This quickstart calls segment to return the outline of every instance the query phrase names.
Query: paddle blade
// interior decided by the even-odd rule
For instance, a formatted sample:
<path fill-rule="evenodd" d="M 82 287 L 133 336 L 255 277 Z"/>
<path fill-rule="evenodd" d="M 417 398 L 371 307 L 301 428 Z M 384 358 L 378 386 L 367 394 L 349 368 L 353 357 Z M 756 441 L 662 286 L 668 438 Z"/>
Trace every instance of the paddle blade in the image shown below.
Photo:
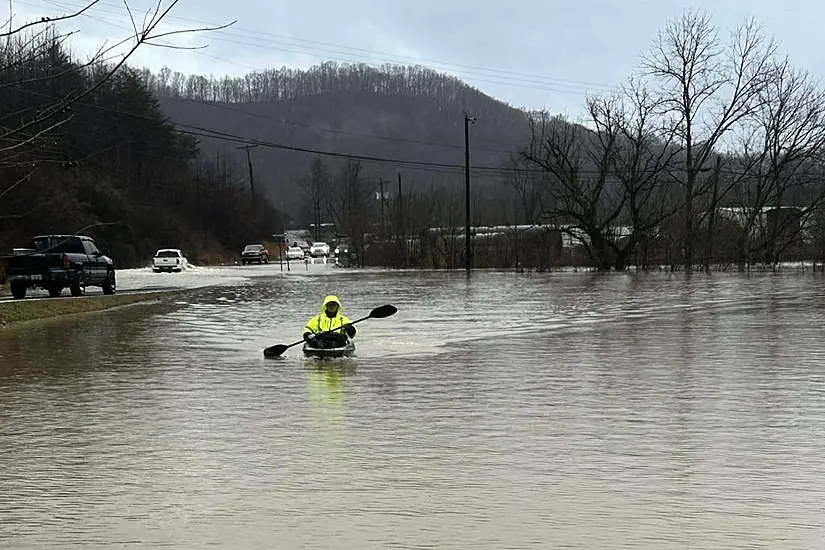
<path fill-rule="evenodd" d="M 388 305 L 379 306 L 371 311 L 369 317 L 372 318 L 385 318 L 395 314 L 397 311 L 396 307 L 388 304 Z"/>
<path fill-rule="evenodd" d="M 285 350 L 289 347 L 283 344 L 278 344 L 264 349 L 264 357 L 277 357 L 282 355 Z"/>

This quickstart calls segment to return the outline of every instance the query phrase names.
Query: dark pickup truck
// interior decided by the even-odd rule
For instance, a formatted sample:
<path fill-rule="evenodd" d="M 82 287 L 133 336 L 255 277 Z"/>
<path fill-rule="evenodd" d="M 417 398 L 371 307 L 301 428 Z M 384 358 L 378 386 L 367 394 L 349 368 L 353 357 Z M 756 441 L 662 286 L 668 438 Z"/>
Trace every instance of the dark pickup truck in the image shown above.
<path fill-rule="evenodd" d="M 47 290 L 52 297 L 58 297 L 64 288 L 69 287 L 72 296 L 84 296 L 86 286 L 101 286 L 104 294 L 114 294 L 116 289 L 115 269 L 113 260 L 100 251 L 92 238 L 86 236 L 66 235 L 45 235 L 33 237 L 28 249 L 15 249 L 15 255 L 6 259 L 7 273 L 13 298 L 24 299 L 28 288 L 41 288 Z"/>

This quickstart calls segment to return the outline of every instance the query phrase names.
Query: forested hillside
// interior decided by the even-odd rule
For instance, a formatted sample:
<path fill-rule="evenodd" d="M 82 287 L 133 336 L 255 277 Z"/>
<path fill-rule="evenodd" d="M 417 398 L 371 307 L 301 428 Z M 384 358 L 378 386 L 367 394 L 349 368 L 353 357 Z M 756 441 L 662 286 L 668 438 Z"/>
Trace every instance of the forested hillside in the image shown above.
<path fill-rule="evenodd" d="M 344 65 L 328 62 L 304 71 L 291 69 L 269 70 L 237 78 L 214 78 L 161 71 L 156 74 L 144 72 L 145 84 L 159 96 L 162 107 L 172 120 L 195 130 L 202 128 L 267 143 L 252 152 L 255 182 L 269 191 L 276 203 L 291 211 L 300 205 L 297 181 L 306 174 L 313 158 L 310 154 L 274 147 L 279 145 L 341 154 L 400 160 L 410 162 L 365 162 L 364 173 L 373 180 L 395 181 L 400 170 L 411 185 L 438 183 L 462 187 L 464 156 L 464 112 L 478 120 L 469 126 L 472 166 L 498 167 L 529 139 L 528 114 L 492 98 L 452 77 L 419 67 Z M 235 150 L 234 144 L 225 137 L 201 139 L 205 150 Z M 500 175 L 483 169 L 473 172 L 473 183 L 500 182 Z M 335 171 L 344 163 L 340 157 L 328 156 L 326 160 Z M 245 152 L 235 151 L 234 158 L 246 164 Z"/>
<path fill-rule="evenodd" d="M 63 38 L 51 32 L 39 33 L 17 37 L 16 47 L 3 50 L 0 60 L 0 124 L 3 130 L 0 166 L 0 253 L 7 254 L 13 246 L 25 246 L 33 234 L 52 232 L 81 233 L 95 236 L 111 253 L 121 267 L 145 264 L 158 247 L 182 247 L 194 261 L 236 254 L 247 241 L 257 241 L 280 229 L 279 214 L 266 201 L 253 201 L 228 162 L 217 157 L 199 157 L 195 139 L 175 131 L 138 72 L 125 66 L 112 74 L 109 64 L 83 65 L 70 58 Z"/>

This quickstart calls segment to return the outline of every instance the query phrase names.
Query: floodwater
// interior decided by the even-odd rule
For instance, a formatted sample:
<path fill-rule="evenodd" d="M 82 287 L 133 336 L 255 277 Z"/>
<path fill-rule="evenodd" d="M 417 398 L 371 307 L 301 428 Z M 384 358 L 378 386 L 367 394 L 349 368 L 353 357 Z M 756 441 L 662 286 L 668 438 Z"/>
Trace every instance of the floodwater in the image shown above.
<path fill-rule="evenodd" d="M 355 272 L 331 270 L 252 278 L 196 291 L 177 304 L 142 306 L 0 331 L 0 546 L 12 548 L 138 547 L 512 549 L 520 548 L 771 549 L 825 548 L 825 279 L 809 274 L 626 275 L 473 273 L 403 272 Z M 329 291 L 342 297 L 345 313 L 354 319 L 387 302 L 400 308 L 395 317 L 359 323 L 358 358 L 323 363 L 302 358 L 298 345 L 281 360 L 263 359 L 262 347 L 299 340 L 302 326 Z"/>

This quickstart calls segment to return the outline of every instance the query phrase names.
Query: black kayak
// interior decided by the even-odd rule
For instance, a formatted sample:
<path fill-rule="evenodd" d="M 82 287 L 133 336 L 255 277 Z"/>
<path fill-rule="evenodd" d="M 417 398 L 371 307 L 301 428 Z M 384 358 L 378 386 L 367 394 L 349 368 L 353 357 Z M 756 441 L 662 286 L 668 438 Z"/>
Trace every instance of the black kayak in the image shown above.
<path fill-rule="evenodd" d="M 308 342 L 305 342 L 303 346 L 303 352 L 306 357 L 329 358 L 333 358 L 348 357 L 354 354 L 356 349 L 355 344 L 352 340 L 347 339 L 346 344 L 342 346 L 327 348 L 321 348 L 310 346 Z"/>

